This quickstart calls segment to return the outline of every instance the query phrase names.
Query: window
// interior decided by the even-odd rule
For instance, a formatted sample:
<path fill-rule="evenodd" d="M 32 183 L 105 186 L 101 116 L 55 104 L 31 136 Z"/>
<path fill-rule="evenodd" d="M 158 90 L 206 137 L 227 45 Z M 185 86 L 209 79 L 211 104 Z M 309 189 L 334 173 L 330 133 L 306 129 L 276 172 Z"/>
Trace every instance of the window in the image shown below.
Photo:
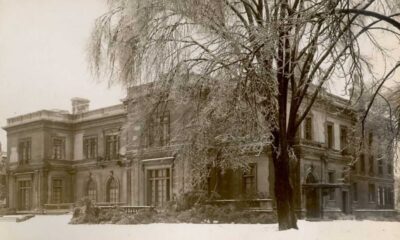
<path fill-rule="evenodd" d="M 52 159 L 58 159 L 56 160 L 65 159 L 65 138 L 58 138 L 58 137 L 52 139 Z"/>
<path fill-rule="evenodd" d="M 360 171 L 361 173 L 365 173 L 365 157 L 363 153 L 361 153 L 359 157 L 360 165 Z"/>
<path fill-rule="evenodd" d="M 169 111 L 164 111 L 161 116 L 157 115 L 149 120 L 148 127 L 147 132 L 148 130 L 147 139 L 147 145 L 148 147 L 157 146 L 164 146 L 169 144 L 170 138 L 170 120 Z"/>
<path fill-rule="evenodd" d="M 371 149 L 373 142 L 373 133 L 371 132 L 369 132 L 368 137 L 368 145 L 370 149 Z"/>
<path fill-rule="evenodd" d="M 90 200 L 95 201 L 96 201 L 97 197 L 97 191 L 95 182 L 91 179 L 90 179 L 87 185 L 87 195 Z"/>
<path fill-rule="evenodd" d="M 31 186 L 31 181 L 29 180 L 25 180 L 21 181 L 18 181 L 18 209 L 21 210 L 30 210 L 31 206 L 32 197 Z"/>
<path fill-rule="evenodd" d="M 381 158 L 379 158 L 377 162 L 378 166 L 378 173 L 379 175 L 383 175 L 383 159 Z"/>
<path fill-rule="evenodd" d="M 29 139 L 24 139 L 19 141 L 18 149 L 19 157 L 19 163 L 22 164 L 27 164 L 31 159 L 31 140 Z"/>
<path fill-rule="evenodd" d="M 348 136 L 347 127 L 345 126 L 341 126 L 340 129 L 340 148 L 342 152 L 343 153 L 347 152 L 345 151 L 347 146 L 348 140 Z"/>
<path fill-rule="evenodd" d="M 111 135 L 106 135 L 106 156 L 105 156 L 107 160 L 117 159 L 119 155 L 119 137 L 117 134 L 113 134 Z"/>
<path fill-rule="evenodd" d="M 307 140 L 312 140 L 312 118 L 310 117 L 306 117 L 305 121 L 304 138 Z"/>
<path fill-rule="evenodd" d="M 107 184 L 106 193 L 107 191 L 106 201 L 112 203 L 117 203 L 119 200 L 119 188 L 118 183 L 112 176 L 107 183 Z"/>
<path fill-rule="evenodd" d="M 358 187 L 357 183 L 353 183 L 352 185 L 353 193 L 353 201 L 358 201 Z"/>
<path fill-rule="evenodd" d="M 335 183 L 335 172 L 333 171 L 329 171 L 328 174 L 328 183 Z M 335 189 L 330 189 L 329 194 L 329 200 L 335 200 Z"/>
<path fill-rule="evenodd" d="M 371 154 L 369 157 L 369 174 L 372 175 L 374 174 L 374 156 Z"/>
<path fill-rule="evenodd" d="M 62 180 L 60 179 L 53 179 L 52 182 L 52 203 L 58 204 L 63 202 L 62 198 L 63 184 Z"/>
<path fill-rule="evenodd" d="M 393 168 L 391 163 L 388 163 L 387 166 L 387 173 L 388 175 L 392 175 L 393 171 Z"/>
<path fill-rule="evenodd" d="M 330 150 L 331 149 L 334 147 L 334 127 L 332 123 L 327 123 L 327 146 Z"/>
<path fill-rule="evenodd" d="M 148 186 L 147 190 L 148 204 L 154 206 L 163 206 L 166 202 L 170 200 L 170 170 L 169 168 L 166 168 L 162 169 L 158 169 L 148 170 Z"/>
<path fill-rule="evenodd" d="M 369 184 L 368 187 L 368 198 L 369 202 L 374 202 L 375 200 L 375 184 Z"/>
<path fill-rule="evenodd" d="M 251 164 L 247 167 L 249 167 L 249 169 L 243 173 L 243 194 L 247 195 L 256 193 L 256 166 L 255 164 Z"/>
<path fill-rule="evenodd" d="M 97 137 L 95 136 L 92 136 L 88 137 L 84 137 L 83 144 L 83 149 L 84 157 L 87 159 L 93 159 L 97 158 Z"/>

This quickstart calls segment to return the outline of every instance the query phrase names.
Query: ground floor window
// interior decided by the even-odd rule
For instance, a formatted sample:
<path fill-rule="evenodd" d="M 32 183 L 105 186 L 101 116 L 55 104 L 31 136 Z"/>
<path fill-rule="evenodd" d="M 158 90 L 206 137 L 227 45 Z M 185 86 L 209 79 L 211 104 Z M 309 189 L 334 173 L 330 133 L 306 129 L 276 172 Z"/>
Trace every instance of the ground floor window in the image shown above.
<path fill-rule="evenodd" d="M 158 206 L 163 206 L 166 202 L 170 200 L 170 170 L 169 168 L 166 168 L 162 169 L 156 169 L 148 170 L 147 175 L 148 173 L 148 184 L 147 188 L 148 196 L 148 203 L 149 205 Z"/>
<path fill-rule="evenodd" d="M 97 200 L 97 191 L 95 183 L 93 180 L 89 180 L 87 187 L 87 195 L 90 200 L 95 201 Z"/>
<path fill-rule="evenodd" d="M 369 184 L 368 187 L 368 198 L 369 202 L 375 202 L 375 184 Z"/>
<path fill-rule="evenodd" d="M 63 183 L 62 179 L 53 179 L 52 182 L 52 203 L 58 204 L 63 202 Z"/>
<path fill-rule="evenodd" d="M 29 180 L 26 180 L 22 181 L 18 181 L 18 206 L 19 210 L 29 210 L 31 207 L 32 196 L 31 187 L 31 181 Z"/>
<path fill-rule="evenodd" d="M 243 177 L 243 194 L 247 195 L 256 193 L 256 165 L 254 164 L 250 164 L 248 170 L 244 172 Z"/>
<path fill-rule="evenodd" d="M 116 203 L 119 201 L 119 188 L 118 183 L 115 178 L 110 178 L 107 184 L 107 198 L 106 200 L 107 202 Z"/>

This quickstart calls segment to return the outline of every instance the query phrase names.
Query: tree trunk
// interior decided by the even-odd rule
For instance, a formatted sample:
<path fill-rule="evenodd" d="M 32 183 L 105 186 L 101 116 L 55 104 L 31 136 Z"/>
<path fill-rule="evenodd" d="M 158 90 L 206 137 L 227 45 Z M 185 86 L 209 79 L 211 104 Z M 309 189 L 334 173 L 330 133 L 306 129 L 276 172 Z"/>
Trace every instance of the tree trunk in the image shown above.
<path fill-rule="evenodd" d="M 275 136 L 273 149 L 272 152 L 272 157 L 274 165 L 274 171 L 275 175 L 274 184 L 274 189 L 276 202 L 279 230 L 298 229 L 297 224 L 297 220 L 295 212 L 295 206 L 293 185 L 291 182 L 290 160 L 288 152 L 287 147 L 282 147 L 281 141 L 279 137 Z"/>

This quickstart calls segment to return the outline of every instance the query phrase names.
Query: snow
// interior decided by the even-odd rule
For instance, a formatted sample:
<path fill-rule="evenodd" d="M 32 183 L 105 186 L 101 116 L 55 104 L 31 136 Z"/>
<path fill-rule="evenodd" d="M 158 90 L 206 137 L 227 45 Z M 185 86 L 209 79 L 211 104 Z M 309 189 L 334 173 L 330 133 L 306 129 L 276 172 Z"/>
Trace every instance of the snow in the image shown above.
<path fill-rule="evenodd" d="M 99 225 L 68 225 L 71 215 L 39 215 L 27 221 L 19 223 L 9 222 L 0 222 L 0 239 L 9 240 L 16 240 L 35 239 L 44 240 L 48 239 L 55 240 L 86 240 L 91 239 L 95 240 L 116 239 L 121 240 L 128 239 L 153 240 L 160 239 L 173 240 L 188 239 L 192 240 L 203 239 L 227 239 L 231 240 L 240 239 L 249 239 L 253 240 L 260 239 L 280 239 L 284 240 L 291 239 L 305 239 L 310 240 L 335 239 L 348 240 L 362 239 L 364 240 L 375 239 L 389 240 L 394 239 L 400 239 L 400 222 L 387 222 L 346 220 L 315 222 L 299 221 L 299 230 L 277 231 L 277 224 L 257 224 L 253 225 L 241 224 L 162 224 L 136 225 L 113 225 L 109 224 Z"/>

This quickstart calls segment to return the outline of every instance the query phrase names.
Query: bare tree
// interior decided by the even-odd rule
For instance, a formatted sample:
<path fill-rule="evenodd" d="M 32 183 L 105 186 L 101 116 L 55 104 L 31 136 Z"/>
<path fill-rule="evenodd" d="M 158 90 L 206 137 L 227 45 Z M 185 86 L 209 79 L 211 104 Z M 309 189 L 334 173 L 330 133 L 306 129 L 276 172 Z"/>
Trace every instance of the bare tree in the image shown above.
<path fill-rule="evenodd" d="M 96 73 L 110 75 L 110 82 L 119 81 L 129 86 L 153 82 L 160 102 L 172 97 L 184 101 L 191 101 L 197 110 L 189 124 L 194 130 L 191 140 L 200 144 L 191 144 L 193 153 L 194 145 L 203 158 L 209 158 L 210 148 L 200 146 L 220 145 L 219 149 L 212 147 L 215 159 L 222 159 L 233 141 L 244 147 L 246 142 L 260 142 L 271 147 L 275 174 L 275 195 L 280 229 L 298 228 L 295 213 L 296 202 L 295 195 L 300 188 L 298 180 L 293 178 L 299 170 L 299 162 L 292 150 L 297 130 L 309 112 L 321 91 L 332 83 L 342 82 L 351 97 L 356 74 L 358 84 L 362 87 L 365 75 L 379 86 L 392 76 L 383 77 L 374 72 L 371 61 L 364 57 L 361 42 L 377 47 L 386 60 L 388 54 L 375 37 L 375 31 L 383 31 L 398 38 L 400 31 L 400 25 L 394 18 L 400 14 L 388 13 L 387 9 L 395 9 L 390 1 L 374 1 L 322 0 L 318 1 L 300 0 L 155 0 L 140 1 L 116 0 L 110 2 L 110 10 L 98 19 L 90 47 L 90 60 Z M 249 127 L 257 132 L 256 136 L 246 133 Z M 240 130 L 234 131 L 230 125 L 238 126 Z M 395 65 L 390 73 L 394 72 L 399 65 Z M 246 126 L 247 120 L 253 123 Z"/>

